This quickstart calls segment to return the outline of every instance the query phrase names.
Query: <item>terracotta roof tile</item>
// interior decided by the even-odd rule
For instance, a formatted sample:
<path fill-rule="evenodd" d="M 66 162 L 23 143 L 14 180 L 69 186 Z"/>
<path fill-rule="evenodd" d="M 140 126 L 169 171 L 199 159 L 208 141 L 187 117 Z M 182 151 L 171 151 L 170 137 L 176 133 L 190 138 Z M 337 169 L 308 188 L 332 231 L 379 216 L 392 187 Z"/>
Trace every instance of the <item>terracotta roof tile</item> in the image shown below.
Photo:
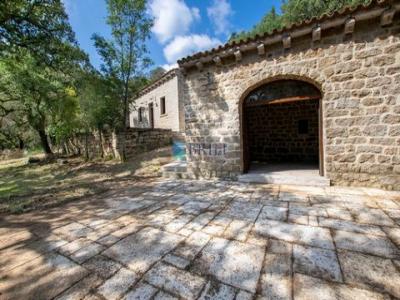
<path fill-rule="evenodd" d="M 190 56 L 185 57 L 178 61 L 179 66 L 184 63 L 226 50 L 244 45 L 249 43 L 258 41 L 278 34 L 289 33 L 294 30 L 307 26 L 314 23 L 320 23 L 327 20 L 336 18 L 367 10 L 379 6 L 386 6 L 395 3 L 399 3 L 400 0 L 372 0 L 369 4 L 365 5 L 362 4 L 357 6 L 349 6 L 345 7 L 340 10 L 330 13 L 323 14 L 322 16 L 309 19 L 299 23 L 295 23 L 285 27 L 279 30 L 275 29 L 274 31 L 270 33 L 266 32 L 260 35 L 258 34 L 253 37 L 249 37 L 238 41 L 227 42 L 226 44 L 201 52 L 196 53 Z"/>

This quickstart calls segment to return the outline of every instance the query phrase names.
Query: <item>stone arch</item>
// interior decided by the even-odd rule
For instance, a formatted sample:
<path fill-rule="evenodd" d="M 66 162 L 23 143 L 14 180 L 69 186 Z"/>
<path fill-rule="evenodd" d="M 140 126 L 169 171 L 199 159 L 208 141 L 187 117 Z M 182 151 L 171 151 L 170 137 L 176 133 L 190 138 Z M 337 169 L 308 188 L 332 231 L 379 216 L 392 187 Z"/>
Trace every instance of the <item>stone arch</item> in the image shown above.
<path fill-rule="evenodd" d="M 246 87 L 242 93 L 239 99 L 239 120 L 240 142 L 240 168 L 243 173 L 247 168 L 245 164 L 246 157 L 244 143 L 245 143 L 244 132 L 244 104 L 247 97 L 250 93 L 258 88 L 273 82 L 285 80 L 291 80 L 308 83 L 312 85 L 318 89 L 320 93 L 319 107 L 320 113 L 319 111 L 320 141 L 320 174 L 324 176 L 324 158 L 323 135 L 323 116 L 322 101 L 324 97 L 324 85 L 319 82 L 321 82 L 307 76 L 294 74 L 279 74 L 271 76 L 255 82 Z M 323 78 L 321 76 L 317 76 L 320 80 Z M 321 81 L 325 83 L 327 81 Z"/>

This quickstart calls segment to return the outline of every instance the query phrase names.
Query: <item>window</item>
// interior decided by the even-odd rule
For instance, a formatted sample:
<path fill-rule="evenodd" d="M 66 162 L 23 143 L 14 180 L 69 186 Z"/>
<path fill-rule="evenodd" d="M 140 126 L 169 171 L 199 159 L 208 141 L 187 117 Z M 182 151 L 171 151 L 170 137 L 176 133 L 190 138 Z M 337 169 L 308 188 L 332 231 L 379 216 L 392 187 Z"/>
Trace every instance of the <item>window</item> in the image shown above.
<path fill-rule="evenodd" d="M 143 122 L 143 109 L 141 106 L 138 110 L 138 118 L 139 122 Z"/>
<path fill-rule="evenodd" d="M 308 120 L 299 120 L 298 123 L 298 134 L 308 134 L 309 130 L 309 127 Z"/>
<path fill-rule="evenodd" d="M 160 100 L 160 114 L 162 115 L 166 114 L 166 108 L 165 97 L 161 97 Z"/>

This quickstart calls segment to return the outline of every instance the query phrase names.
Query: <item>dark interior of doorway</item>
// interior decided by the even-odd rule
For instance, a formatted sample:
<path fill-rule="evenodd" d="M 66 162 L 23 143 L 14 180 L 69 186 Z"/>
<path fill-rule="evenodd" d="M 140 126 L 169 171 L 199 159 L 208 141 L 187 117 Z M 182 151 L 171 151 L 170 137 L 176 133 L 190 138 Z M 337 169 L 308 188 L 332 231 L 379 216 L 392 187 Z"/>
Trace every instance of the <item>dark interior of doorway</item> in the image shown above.
<path fill-rule="evenodd" d="M 244 151 L 244 172 L 266 173 L 271 172 L 280 173 L 289 171 L 294 174 L 305 174 L 322 175 L 321 152 L 321 145 L 320 102 L 321 94 L 315 86 L 305 82 L 293 80 L 283 80 L 264 85 L 250 93 L 245 100 L 242 111 Z"/>
<path fill-rule="evenodd" d="M 315 165 L 318 167 L 319 157 L 319 149 L 318 100 L 309 100 L 289 103 L 255 106 L 246 108 L 248 135 L 247 139 L 249 150 L 250 162 L 276 163 L 293 164 L 297 163 Z"/>

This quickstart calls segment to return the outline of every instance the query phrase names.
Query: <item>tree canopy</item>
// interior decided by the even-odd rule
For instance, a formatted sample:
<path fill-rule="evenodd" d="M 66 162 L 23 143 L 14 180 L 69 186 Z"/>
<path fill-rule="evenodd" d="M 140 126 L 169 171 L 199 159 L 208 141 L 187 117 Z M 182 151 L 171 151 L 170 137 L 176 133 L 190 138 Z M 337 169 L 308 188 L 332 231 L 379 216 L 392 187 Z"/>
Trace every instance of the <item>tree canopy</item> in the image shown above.
<path fill-rule="evenodd" d="M 103 60 L 102 69 L 103 75 L 114 82 L 116 88 L 115 92 L 122 104 L 122 121 L 121 128 L 123 134 L 125 132 L 129 118 L 129 103 L 134 97 L 134 91 L 132 81 L 141 75 L 142 71 L 150 65 L 150 60 L 147 56 L 148 51 L 145 42 L 149 38 L 152 21 L 146 13 L 146 0 L 106 0 L 108 12 L 107 22 L 111 29 L 112 35 L 112 39 L 108 40 L 97 34 L 93 35 L 93 39 L 98 52 Z M 122 140 L 122 159 L 125 159 L 125 144 Z"/>
<path fill-rule="evenodd" d="M 368 4 L 371 0 L 287 0 L 282 2 L 282 4 L 280 8 L 281 14 L 277 14 L 275 6 L 250 30 L 232 34 L 230 41 L 237 41 L 245 38 L 252 37 L 266 33 L 270 33 L 277 29 L 279 30 L 292 24 L 301 22 L 314 17 L 318 17 L 326 13 L 331 13 L 347 6 L 354 6 L 362 4 Z"/>

